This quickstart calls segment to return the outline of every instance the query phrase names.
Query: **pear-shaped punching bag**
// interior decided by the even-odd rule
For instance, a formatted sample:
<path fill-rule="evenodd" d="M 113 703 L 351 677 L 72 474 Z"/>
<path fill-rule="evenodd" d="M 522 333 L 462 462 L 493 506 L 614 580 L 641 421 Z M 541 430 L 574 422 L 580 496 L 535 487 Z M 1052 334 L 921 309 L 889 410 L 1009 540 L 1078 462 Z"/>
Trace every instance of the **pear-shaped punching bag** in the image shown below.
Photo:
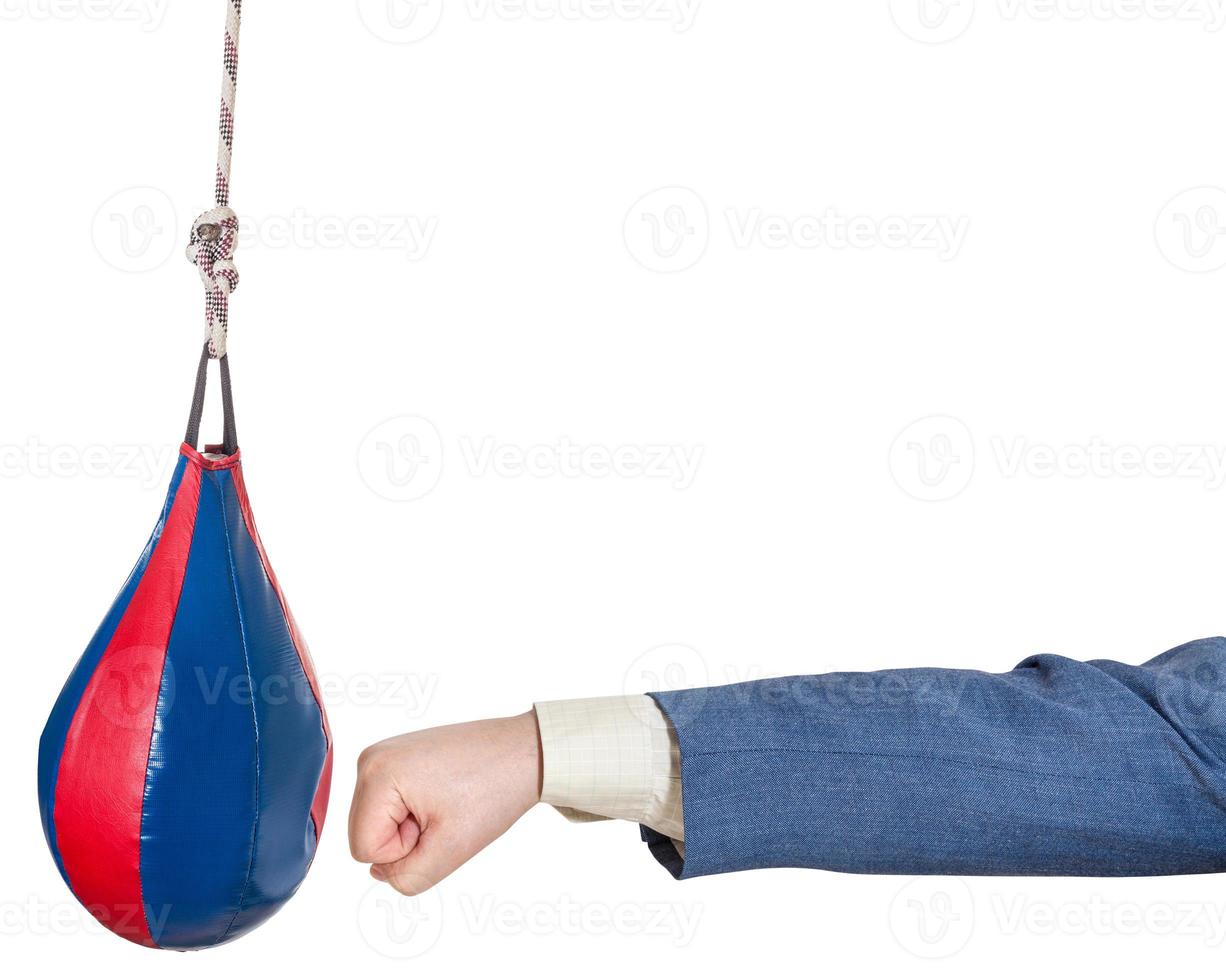
<path fill-rule="evenodd" d="M 215 206 L 194 222 L 188 253 L 205 287 L 206 335 L 184 444 L 159 521 L 128 580 L 72 673 L 50 715 L 40 743 L 38 789 L 44 834 L 63 878 L 80 901 L 112 932 L 146 946 L 183 950 L 208 947 L 235 939 L 273 915 L 298 889 L 314 857 L 327 806 L 333 743 L 310 658 L 256 531 L 240 464 L 226 351 L 229 297 L 239 282 L 233 259 L 239 220 L 228 204 L 241 0 L 228 0 Z M 219 362 L 224 423 L 224 444 L 197 451 L 209 363 Z"/>
<path fill-rule="evenodd" d="M 43 828 L 59 870 L 78 899 L 110 930 L 139 944 L 179 950 L 208 947 L 235 939 L 267 919 L 291 897 L 307 873 L 324 822 L 331 774 L 331 736 L 308 651 L 276 580 L 254 523 L 235 440 L 227 358 L 221 359 L 227 442 L 202 454 L 195 449 L 209 355 L 205 347 L 188 432 L 158 524 L 128 580 L 65 685 L 42 735 L 38 773 Z"/>

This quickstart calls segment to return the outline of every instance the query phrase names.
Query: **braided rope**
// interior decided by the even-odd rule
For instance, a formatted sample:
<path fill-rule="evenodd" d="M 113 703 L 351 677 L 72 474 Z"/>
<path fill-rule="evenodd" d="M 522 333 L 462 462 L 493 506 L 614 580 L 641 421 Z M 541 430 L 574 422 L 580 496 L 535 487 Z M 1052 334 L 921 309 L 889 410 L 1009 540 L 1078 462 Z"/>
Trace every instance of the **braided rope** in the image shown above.
<path fill-rule="evenodd" d="M 242 0 L 227 0 L 227 14 L 220 113 L 220 130 L 215 191 L 215 207 L 201 214 L 193 223 L 187 257 L 196 266 L 205 289 L 206 337 L 212 359 L 226 356 L 229 296 L 239 285 L 238 270 L 233 260 L 239 233 L 238 217 L 229 205 L 235 105 Z"/>

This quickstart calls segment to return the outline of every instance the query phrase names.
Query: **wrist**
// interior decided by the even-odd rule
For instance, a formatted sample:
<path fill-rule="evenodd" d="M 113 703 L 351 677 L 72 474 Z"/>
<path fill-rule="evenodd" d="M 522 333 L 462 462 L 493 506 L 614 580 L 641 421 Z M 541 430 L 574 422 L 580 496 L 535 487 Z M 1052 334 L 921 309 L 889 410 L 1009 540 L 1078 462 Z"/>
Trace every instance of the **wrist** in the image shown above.
<path fill-rule="evenodd" d="M 525 811 L 540 802 L 543 782 L 543 754 L 539 726 L 535 709 L 531 709 L 525 713 L 508 719 L 511 727 L 515 767 L 521 778 L 522 796 Z"/>

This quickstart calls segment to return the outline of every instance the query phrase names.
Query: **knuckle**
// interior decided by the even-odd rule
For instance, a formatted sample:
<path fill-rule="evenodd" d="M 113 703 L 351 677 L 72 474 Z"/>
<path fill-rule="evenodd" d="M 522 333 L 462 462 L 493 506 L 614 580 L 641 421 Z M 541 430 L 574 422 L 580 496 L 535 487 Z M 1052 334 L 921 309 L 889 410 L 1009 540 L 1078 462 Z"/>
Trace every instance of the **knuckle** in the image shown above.
<path fill-rule="evenodd" d="M 370 776 L 378 772 L 382 765 L 383 753 L 378 745 L 365 748 L 358 757 L 357 766 L 359 778 Z"/>

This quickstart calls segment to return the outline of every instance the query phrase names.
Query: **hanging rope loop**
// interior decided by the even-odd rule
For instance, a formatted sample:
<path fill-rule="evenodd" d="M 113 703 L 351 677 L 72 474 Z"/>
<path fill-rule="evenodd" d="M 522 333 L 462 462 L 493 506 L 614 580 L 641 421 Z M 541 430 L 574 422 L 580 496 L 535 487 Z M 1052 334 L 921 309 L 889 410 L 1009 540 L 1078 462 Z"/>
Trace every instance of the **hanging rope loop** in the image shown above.
<path fill-rule="evenodd" d="M 211 209 L 199 216 L 193 224 L 190 242 L 186 250 L 187 257 L 196 267 L 206 292 L 206 332 L 211 358 L 225 357 L 228 328 L 228 299 L 239 285 L 239 275 L 234 259 L 239 227 L 237 215 L 229 206 Z"/>
<path fill-rule="evenodd" d="M 229 206 L 231 163 L 234 128 L 234 111 L 237 79 L 239 34 L 241 22 L 241 0 L 227 0 L 228 7 L 223 62 L 223 80 L 220 111 L 220 132 L 215 190 L 215 207 L 199 216 L 193 224 L 190 242 L 186 251 L 188 259 L 196 266 L 205 289 L 205 318 L 210 357 L 220 359 L 226 356 L 228 328 L 228 297 L 238 287 L 239 275 L 233 259 L 238 240 L 239 223 L 237 215 Z"/>

